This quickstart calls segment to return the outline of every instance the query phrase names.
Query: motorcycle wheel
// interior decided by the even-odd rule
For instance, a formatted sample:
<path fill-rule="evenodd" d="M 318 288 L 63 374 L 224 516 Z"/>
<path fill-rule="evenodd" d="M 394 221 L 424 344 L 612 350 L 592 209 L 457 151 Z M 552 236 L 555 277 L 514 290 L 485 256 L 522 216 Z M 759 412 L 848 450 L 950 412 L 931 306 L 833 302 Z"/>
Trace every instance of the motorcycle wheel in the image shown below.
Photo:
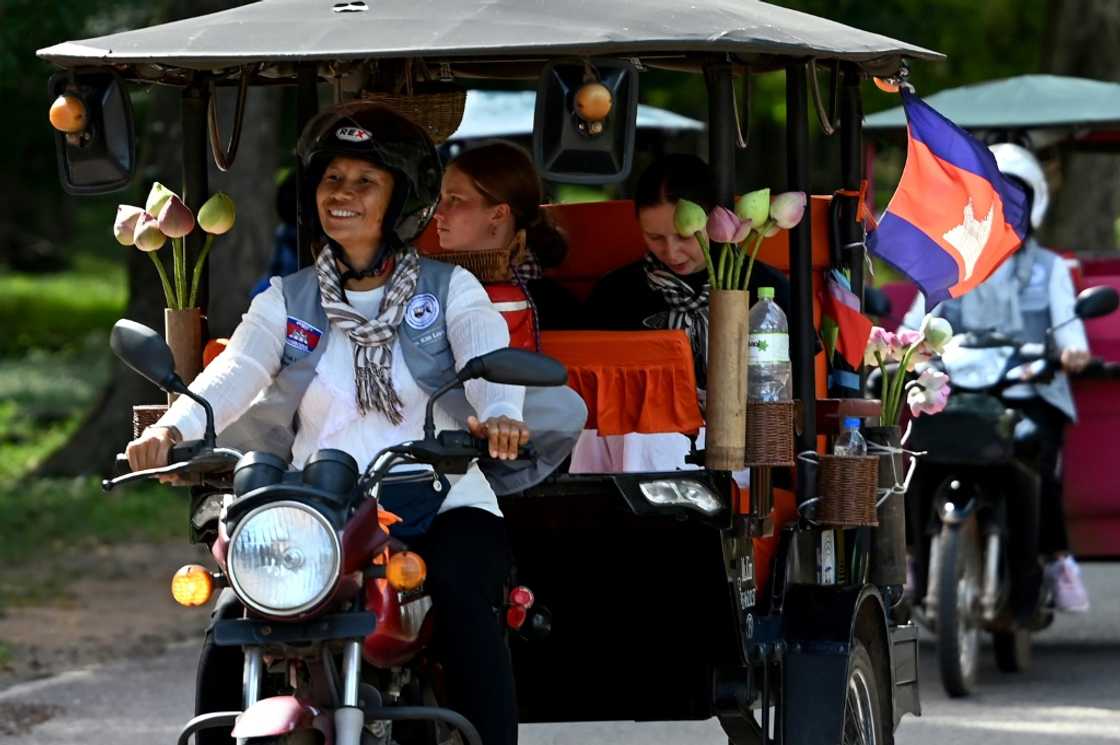
<path fill-rule="evenodd" d="M 978 526 L 974 514 L 962 523 L 943 525 L 940 537 L 940 574 L 935 580 L 938 584 L 937 611 L 937 652 L 943 687 L 950 697 L 963 697 L 971 694 L 975 686 L 979 661 L 980 635 L 979 600 L 981 589 L 981 561 Z"/>
<path fill-rule="evenodd" d="M 893 733 L 885 732 L 883 726 L 882 705 L 876 671 L 866 647 L 861 639 L 856 639 L 853 644 L 849 662 L 848 677 L 845 698 L 845 706 L 841 745 L 890 745 L 893 740 Z"/>
<path fill-rule="evenodd" d="M 998 631 L 993 633 L 993 644 L 998 670 L 1007 673 L 1020 673 L 1029 670 L 1031 663 L 1031 634 L 1029 630 L 1021 628 L 1016 628 L 1010 631 Z"/>

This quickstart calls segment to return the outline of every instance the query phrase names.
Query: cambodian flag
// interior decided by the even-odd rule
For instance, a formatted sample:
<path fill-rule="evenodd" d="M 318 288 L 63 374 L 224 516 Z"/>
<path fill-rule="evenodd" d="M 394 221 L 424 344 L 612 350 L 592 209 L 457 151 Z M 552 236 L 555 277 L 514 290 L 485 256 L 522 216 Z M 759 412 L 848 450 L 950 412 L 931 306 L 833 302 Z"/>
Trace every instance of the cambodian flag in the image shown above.
<path fill-rule="evenodd" d="M 924 103 L 919 97 L 904 90 L 902 96 L 908 123 L 908 155 L 900 182 L 877 229 L 868 236 L 868 249 L 912 279 L 925 295 L 927 309 L 948 298 L 961 296 L 983 282 L 1019 246 L 1026 235 L 1029 216 L 1026 194 L 1021 187 L 1002 176 L 990 151 L 984 145 Z"/>

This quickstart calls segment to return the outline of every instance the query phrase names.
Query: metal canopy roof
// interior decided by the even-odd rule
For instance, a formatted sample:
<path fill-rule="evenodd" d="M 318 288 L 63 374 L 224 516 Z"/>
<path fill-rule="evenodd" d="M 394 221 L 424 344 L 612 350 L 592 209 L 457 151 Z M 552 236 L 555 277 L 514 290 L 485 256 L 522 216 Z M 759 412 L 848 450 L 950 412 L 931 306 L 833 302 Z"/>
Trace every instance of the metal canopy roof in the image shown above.
<path fill-rule="evenodd" d="M 935 52 L 790 9 L 754 0 L 561 0 L 264 0 L 251 4 L 203 16 L 95 38 L 65 42 L 38 51 L 39 56 L 62 67 L 115 66 L 128 77 L 158 79 L 169 71 L 214 71 L 254 63 L 272 63 L 272 75 L 289 76 L 285 63 L 424 57 L 427 62 L 517 59 L 578 55 L 632 56 L 691 53 L 730 53 L 747 62 L 781 64 L 781 58 L 853 61 L 873 75 L 893 75 L 903 58 L 936 60 L 943 57 Z"/>
<path fill-rule="evenodd" d="M 1010 130 L 1070 128 L 1120 129 L 1120 84 L 1082 78 L 1050 75 L 1026 75 L 945 90 L 929 96 L 925 101 L 943 115 L 965 129 L 991 129 Z M 864 125 L 865 130 L 903 130 L 907 125 L 902 106 L 867 116 Z"/>
<path fill-rule="evenodd" d="M 470 90 L 467 94 L 461 125 L 448 140 L 461 140 L 498 137 L 529 136 L 533 133 L 536 93 L 532 91 L 492 91 Z M 638 105 L 637 124 L 638 129 L 679 130 L 701 131 L 705 128 L 704 123 L 672 112 L 646 105 Z"/>

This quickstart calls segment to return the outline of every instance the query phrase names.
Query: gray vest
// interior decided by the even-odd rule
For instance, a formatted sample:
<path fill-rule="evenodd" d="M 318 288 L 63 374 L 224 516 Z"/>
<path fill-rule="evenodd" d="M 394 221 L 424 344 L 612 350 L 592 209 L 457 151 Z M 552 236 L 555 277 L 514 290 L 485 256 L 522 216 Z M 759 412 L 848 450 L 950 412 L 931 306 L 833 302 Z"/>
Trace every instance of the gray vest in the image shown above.
<path fill-rule="evenodd" d="M 1061 258 L 1050 250 L 1034 250 L 1022 258 L 1029 256 L 1031 260 L 1020 260 L 1015 267 L 1015 279 L 1017 283 L 1022 330 L 1012 335 L 1021 342 L 1045 343 L 1047 330 L 1052 326 L 1050 299 L 1050 281 L 1055 264 Z M 1037 395 L 1066 414 L 1071 420 L 1076 421 L 1076 410 L 1067 375 L 1059 373 L 1050 384 L 1032 386 Z M 937 309 L 938 314 L 949 322 L 955 331 L 980 330 L 966 328 L 963 322 L 960 298 L 943 302 Z M 1015 255 L 1011 261 L 1021 258 Z"/>
<path fill-rule="evenodd" d="M 287 315 L 287 340 L 284 346 L 280 372 L 244 415 L 219 434 L 220 444 L 243 451 L 264 450 L 289 458 L 298 425 L 298 407 L 315 374 L 317 364 L 328 343 L 331 326 L 321 303 L 319 285 L 314 265 L 281 280 Z M 527 389 L 522 413 L 538 456 L 532 464 L 515 466 L 505 462 L 484 461 L 479 464 L 498 496 L 521 491 L 542 481 L 569 455 L 586 422 L 587 410 L 582 398 L 567 386 Z M 456 378 L 455 363 L 447 333 L 446 319 L 447 297 L 454 266 L 422 257 L 418 284 L 397 332 L 406 365 L 421 389 L 429 395 Z M 461 386 L 440 397 L 438 404 L 464 428 L 468 416 L 476 415 Z"/>

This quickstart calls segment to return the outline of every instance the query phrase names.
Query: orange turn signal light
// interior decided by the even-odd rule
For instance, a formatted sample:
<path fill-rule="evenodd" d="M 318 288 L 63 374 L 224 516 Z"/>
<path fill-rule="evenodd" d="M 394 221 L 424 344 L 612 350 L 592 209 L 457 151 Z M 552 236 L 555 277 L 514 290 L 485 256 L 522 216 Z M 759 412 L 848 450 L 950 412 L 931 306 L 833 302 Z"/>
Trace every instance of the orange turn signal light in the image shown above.
<path fill-rule="evenodd" d="M 211 574 L 204 566 L 196 564 L 184 565 L 177 571 L 172 580 L 172 596 L 177 603 L 186 607 L 196 607 L 206 604 L 212 596 L 214 587 L 214 580 Z"/>
<path fill-rule="evenodd" d="M 386 570 L 386 578 L 391 587 L 399 591 L 412 591 L 422 586 L 426 578 L 426 565 L 423 559 L 416 553 L 405 551 L 391 555 Z"/>

